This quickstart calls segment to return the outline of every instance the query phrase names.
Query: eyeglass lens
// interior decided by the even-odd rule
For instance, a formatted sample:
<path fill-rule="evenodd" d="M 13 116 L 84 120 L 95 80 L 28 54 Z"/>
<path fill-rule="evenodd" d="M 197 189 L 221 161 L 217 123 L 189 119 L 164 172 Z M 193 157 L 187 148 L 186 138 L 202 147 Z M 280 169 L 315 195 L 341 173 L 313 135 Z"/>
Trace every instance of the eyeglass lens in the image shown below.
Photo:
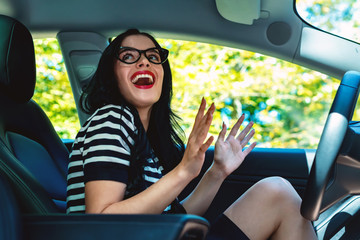
<path fill-rule="evenodd" d="M 146 58 L 151 62 L 157 64 L 159 64 L 163 62 L 163 58 L 162 59 L 161 54 L 158 49 L 154 48 L 149 49 L 145 50 L 140 50 L 132 48 L 124 48 L 120 49 L 118 57 L 120 61 L 124 62 L 129 64 L 137 62 L 141 57 L 141 53 L 144 53 Z"/>

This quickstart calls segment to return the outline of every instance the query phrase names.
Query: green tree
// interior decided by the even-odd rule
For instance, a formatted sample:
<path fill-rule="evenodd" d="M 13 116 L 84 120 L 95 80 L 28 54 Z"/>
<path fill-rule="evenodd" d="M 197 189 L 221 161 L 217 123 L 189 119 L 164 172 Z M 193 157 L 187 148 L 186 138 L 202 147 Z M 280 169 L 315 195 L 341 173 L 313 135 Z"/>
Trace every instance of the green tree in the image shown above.
<path fill-rule="evenodd" d="M 338 84 L 336 80 L 324 75 L 285 61 L 255 53 L 222 47 L 214 45 L 182 41 L 162 40 L 162 45 L 170 49 L 170 61 L 172 65 L 174 82 L 174 99 L 172 104 L 184 121 L 183 128 L 188 135 L 201 98 L 205 97 L 209 102 L 215 102 L 217 109 L 214 115 L 214 121 L 209 133 L 216 135 L 220 131 L 223 120 L 229 126 L 234 124 L 234 122 L 242 113 L 246 113 L 246 120 L 255 122 L 256 134 L 254 138 L 264 147 L 300 147 L 311 148 L 316 147 L 322 130 L 325 119 Z"/>
<path fill-rule="evenodd" d="M 217 135 L 220 130 L 223 121 L 229 126 L 233 125 L 235 121 L 242 113 L 246 113 L 246 122 L 254 121 L 256 132 L 255 139 L 264 147 L 315 147 L 319 138 L 326 115 L 336 88 L 336 81 L 324 75 L 309 70 L 290 63 L 255 53 L 200 43 L 170 40 L 160 40 L 161 44 L 171 50 L 169 60 L 172 66 L 174 82 L 174 95 L 172 103 L 173 108 L 183 120 L 181 126 L 188 135 L 190 131 L 202 96 L 210 103 L 215 102 L 217 109 L 214 115 L 214 121 L 209 134 Z M 77 114 L 71 90 L 58 44 L 55 39 L 35 40 L 37 59 L 37 84 L 34 99 L 43 107 L 53 123 L 57 131 L 62 138 L 74 138 L 79 128 Z"/>
<path fill-rule="evenodd" d="M 35 93 L 33 98 L 44 110 L 52 122 L 57 132 L 61 138 L 74 138 L 80 127 L 74 100 L 61 53 L 59 45 L 55 39 L 35 39 L 34 41 L 36 57 L 37 79 Z"/>
<path fill-rule="evenodd" d="M 359 42 L 360 40 L 360 20 L 358 16 L 360 11 L 360 1 L 352 0 L 296 0 L 296 6 L 299 13 L 304 19 L 304 20 L 317 27 L 324 30 L 349 39 Z"/>
<path fill-rule="evenodd" d="M 256 139 L 261 147 L 291 147 L 316 148 L 325 120 L 338 85 L 339 81 L 330 77 L 290 63 L 256 53 L 217 46 L 209 44 L 161 39 L 160 43 L 171 51 L 169 59 L 172 67 L 174 83 L 174 96 L 172 102 L 172 107 L 183 120 L 181 125 L 187 135 L 190 131 L 202 96 L 210 103 L 215 102 L 217 108 L 210 134 L 217 135 L 220 130 L 223 121 L 229 126 L 233 125 L 235 121 L 242 113 L 246 113 L 246 122 L 255 121 Z M 55 39 L 35 40 L 37 59 L 37 85 L 34 99 L 43 107 L 55 126 L 60 136 L 64 138 L 74 138 L 79 128 L 79 124 L 69 82 L 67 78 L 59 47 Z M 354 0 L 302 0 L 298 0 L 296 5 L 304 18 L 313 24 L 326 30 L 340 31 L 345 23 L 354 28 L 359 29 L 359 19 L 354 18 L 355 11 L 359 10 L 360 3 Z M 360 116 L 360 109 L 355 112 L 356 117 Z M 329 3 L 335 4 L 330 7 Z"/>

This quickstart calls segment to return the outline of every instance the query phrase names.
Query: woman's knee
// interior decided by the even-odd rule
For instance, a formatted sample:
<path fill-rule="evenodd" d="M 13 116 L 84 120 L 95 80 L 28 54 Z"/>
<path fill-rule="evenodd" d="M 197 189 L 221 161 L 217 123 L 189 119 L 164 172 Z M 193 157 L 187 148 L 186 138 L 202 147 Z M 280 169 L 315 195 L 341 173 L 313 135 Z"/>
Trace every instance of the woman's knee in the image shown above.
<path fill-rule="evenodd" d="M 299 198 L 296 192 L 288 181 L 280 177 L 270 177 L 261 180 L 255 184 L 243 195 L 223 213 L 229 218 L 249 236 L 258 236 L 259 233 L 258 228 L 262 229 L 262 233 L 264 236 L 268 236 L 276 230 L 280 225 L 282 220 L 286 219 L 286 214 L 293 214 L 299 210 L 300 203 Z M 256 221 L 258 227 L 255 230 L 253 224 Z M 268 237 L 262 237 L 265 239 Z"/>
<path fill-rule="evenodd" d="M 301 199 L 295 190 L 292 186 L 286 179 L 279 177 L 270 177 L 261 180 L 255 184 L 233 204 L 225 211 L 226 215 L 235 218 L 235 216 L 241 213 L 248 211 L 253 212 L 257 211 L 264 215 L 264 212 L 272 213 L 269 215 L 273 215 L 275 213 L 286 211 L 290 212 L 299 211 L 301 203 Z"/>
<path fill-rule="evenodd" d="M 301 203 L 301 199 L 291 184 L 285 179 L 281 177 L 269 177 L 264 179 L 263 179 L 258 182 L 254 185 L 254 187 L 258 193 L 259 193 L 263 196 L 260 196 L 264 198 L 268 201 L 274 203 L 282 204 L 286 203 L 298 205 Z"/>

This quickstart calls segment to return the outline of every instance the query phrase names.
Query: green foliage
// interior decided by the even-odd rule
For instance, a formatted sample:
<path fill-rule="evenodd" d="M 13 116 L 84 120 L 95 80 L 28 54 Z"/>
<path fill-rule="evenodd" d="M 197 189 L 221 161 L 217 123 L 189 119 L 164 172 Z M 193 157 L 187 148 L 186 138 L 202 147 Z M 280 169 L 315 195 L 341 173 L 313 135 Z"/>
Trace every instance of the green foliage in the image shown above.
<path fill-rule="evenodd" d="M 56 130 L 61 138 L 74 138 L 80 127 L 74 100 L 61 53 L 59 45 L 55 39 L 36 39 L 34 41 L 36 56 L 37 78 L 35 93 L 33 98 L 44 110 L 52 122 Z"/>
<path fill-rule="evenodd" d="M 213 102 L 217 105 L 213 123 L 209 133 L 216 137 L 220 130 L 223 120 L 229 128 L 243 112 L 246 116 L 246 122 L 254 121 L 256 133 L 254 139 L 263 147 L 316 148 L 328 112 L 339 82 L 323 74 L 280 60 L 255 53 L 200 43 L 160 39 L 160 44 L 170 50 L 169 60 L 172 66 L 174 95 L 172 102 L 172 107 L 183 120 L 181 125 L 187 135 L 189 134 L 200 102 L 203 96 L 209 103 Z M 35 48 L 37 55 L 37 84 L 34 98 L 44 109 L 62 138 L 74 138 L 80 127 L 76 109 L 71 90 L 58 44 L 55 39 L 35 40 Z M 350 23 L 359 30 L 359 18 L 354 18 L 354 9 L 359 9 L 360 4 L 353 0 L 340 1 L 320 0 L 298 0 L 297 5 L 306 19 L 326 29 L 340 29 L 336 23 Z M 327 16 L 341 7 L 344 11 L 326 18 L 321 18 L 322 14 Z M 360 115 L 359 107 L 355 113 L 357 120 Z M 332 8 L 325 4 L 336 3 Z"/>
<path fill-rule="evenodd" d="M 315 26 L 326 31 L 328 31 L 337 35 L 359 42 L 360 40 L 360 18 L 358 17 L 360 9 L 360 1 L 352 0 L 296 0 L 296 6 L 299 13 L 306 21 Z"/>
<path fill-rule="evenodd" d="M 246 122 L 254 121 L 256 133 L 255 140 L 263 147 L 298 147 L 311 148 L 316 147 L 323 125 L 337 86 L 337 82 L 326 76 L 290 63 L 255 53 L 200 43 L 170 40 L 160 40 L 161 44 L 170 50 L 169 60 L 172 66 L 174 84 L 173 108 L 183 120 L 180 124 L 188 136 L 202 96 L 210 103 L 214 102 L 217 108 L 210 134 L 217 136 L 223 121 L 230 127 L 242 113 L 246 113 Z M 35 40 L 37 59 L 37 84 L 34 98 L 44 109 L 62 138 L 74 138 L 79 129 L 79 125 L 75 105 L 59 47 L 55 39 Z"/>
<path fill-rule="evenodd" d="M 254 121 L 256 133 L 255 140 L 263 147 L 297 147 L 312 148 L 316 147 L 332 100 L 339 82 L 320 73 L 301 67 L 297 65 L 255 53 L 206 44 L 191 42 L 167 40 L 160 40 L 161 44 L 170 50 L 169 60 L 172 66 L 174 83 L 174 95 L 172 106 L 183 120 L 182 126 L 188 136 L 201 98 L 205 97 L 208 103 L 214 102 L 217 107 L 210 133 L 216 136 L 220 130 L 223 120 L 228 126 L 232 126 L 240 115 L 245 112 L 246 122 Z"/>

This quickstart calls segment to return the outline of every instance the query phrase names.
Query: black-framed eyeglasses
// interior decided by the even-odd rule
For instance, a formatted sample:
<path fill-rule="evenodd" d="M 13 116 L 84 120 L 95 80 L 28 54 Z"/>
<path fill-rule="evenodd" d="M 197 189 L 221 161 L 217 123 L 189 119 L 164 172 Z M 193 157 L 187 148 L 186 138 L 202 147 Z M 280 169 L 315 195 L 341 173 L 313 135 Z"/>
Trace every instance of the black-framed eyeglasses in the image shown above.
<path fill-rule="evenodd" d="M 132 64 L 137 62 L 141 58 L 141 54 L 144 54 L 145 56 L 151 63 L 156 64 L 160 64 L 164 63 L 167 59 L 169 52 L 167 49 L 161 48 L 155 48 L 157 47 L 147 49 L 145 50 L 140 50 L 135 48 L 127 47 L 120 47 L 117 55 L 116 56 L 117 59 L 122 62 L 128 64 Z"/>

